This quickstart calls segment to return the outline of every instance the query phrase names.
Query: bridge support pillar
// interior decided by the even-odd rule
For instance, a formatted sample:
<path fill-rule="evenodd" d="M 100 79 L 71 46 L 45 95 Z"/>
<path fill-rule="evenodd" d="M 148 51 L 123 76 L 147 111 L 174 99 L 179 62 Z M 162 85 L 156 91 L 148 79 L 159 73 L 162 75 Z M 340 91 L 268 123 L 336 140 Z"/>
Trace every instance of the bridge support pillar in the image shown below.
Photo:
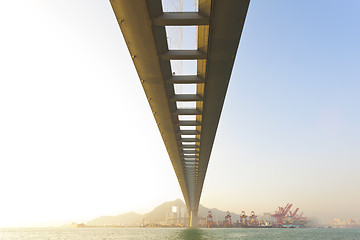
<path fill-rule="evenodd" d="M 190 228 L 196 228 L 198 225 L 198 212 L 196 211 L 190 211 Z"/>

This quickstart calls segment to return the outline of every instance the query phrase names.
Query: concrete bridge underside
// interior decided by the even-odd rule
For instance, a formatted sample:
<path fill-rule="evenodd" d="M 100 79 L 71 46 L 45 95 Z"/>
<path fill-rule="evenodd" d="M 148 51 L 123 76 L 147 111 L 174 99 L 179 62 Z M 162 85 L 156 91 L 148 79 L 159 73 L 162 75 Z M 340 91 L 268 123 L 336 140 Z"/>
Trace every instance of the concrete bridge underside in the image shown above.
<path fill-rule="evenodd" d="M 250 0 L 199 0 L 198 12 L 163 12 L 161 0 L 110 0 L 112 6 L 138 74 L 179 182 L 192 222 L 196 219 L 201 194 L 208 164 L 232 69 Z M 198 26 L 197 50 L 169 50 L 166 35 L 165 26 Z M 197 60 L 197 75 L 174 75 L 169 60 Z M 174 84 L 197 84 L 196 94 L 175 94 Z M 176 102 L 191 101 L 196 102 L 196 108 L 186 109 L 178 108 Z M 196 120 L 179 120 L 179 116 L 196 116 Z"/>

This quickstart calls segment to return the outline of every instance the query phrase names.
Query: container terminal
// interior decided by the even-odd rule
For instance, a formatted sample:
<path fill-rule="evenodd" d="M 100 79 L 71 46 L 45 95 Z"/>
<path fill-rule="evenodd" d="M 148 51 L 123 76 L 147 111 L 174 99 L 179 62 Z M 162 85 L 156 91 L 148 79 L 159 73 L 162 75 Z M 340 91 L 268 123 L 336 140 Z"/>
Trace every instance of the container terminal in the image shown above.
<path fill-rule="evenodd" d="M 302 212 L 299 214 L 299 208 L 295 208 L 292 211 L 293 204 L 288 203 L 285 207 L 279 207 L 273 212 L 269 212 L 258 215 L 253 211 L 243 211 L 239 214 L 234 212 L 224 211 L 214 208 L 207 208 L 201 205 L 199 209 L 199 216 L 197 223 L 197 227 L 210 228 L 291 228 L 314 227 L 314 219 L 308 219 L 304 217 Z M 172 227 L 189 227 L 189 216 L 184 202 L 179 199 L 178 200 L 163 203 L 155 208 L 150 212 L 143 214 L 137 214 L 133 212 L 123 214 L 115 216 L 102 216 L 87 222 L 85 227 Z"/>
<path fill-rule="evenodd" d="M 303 217 L 303 212 L 298 215 L 299 208 L 297 208 L 292 213 L 291 209 L 293 205 L 289 203 L 284 207 L 280 207 L 273 213 L 266 213 L 260 217 L 257 216 L 254 211 L 251 211 L 250 215 L 247 215 L 245 211 L 242 211 L 239 219 L 233 219 L 229 211 L 227 211 L 223 221 L 214 221 L 211 211 L 209 211 L 207 216 L 205 226 L 200 220 L 200 225 L 208 228 L 214 228 L 218 227 L 223 228 L 269 228 L 273 227 L 278 228 L 293 228 L 297 227 L 301 228 L 306 226 L 307 222 L 307 218 Z"/>
<path fill-rule="evenodd" d="M 202 217 L 198 217 L 198 226 L 206 228 L 302 228 L 313 224 L 305 217 L 303 212 L 299 213 L 299 207 L 292 211 L 293 204 L 289 203 L 284 207 L 279 206 L 274 212 L 263 213 L 263 215 L 259 216 L 253 210 L 248 214 L 243 210 L 240 215 L 235 213 L 231 214 L 230 211 L 224 212 L 217 210 L 215 214 L 209 208 L 207 214 L 203 212 Z M 187 226 L 188 218 L 185 211 L 180 213 L 172 210 L 166 218 L 166 221 L 164 225 L 176 227 L 183 227 Z"/>

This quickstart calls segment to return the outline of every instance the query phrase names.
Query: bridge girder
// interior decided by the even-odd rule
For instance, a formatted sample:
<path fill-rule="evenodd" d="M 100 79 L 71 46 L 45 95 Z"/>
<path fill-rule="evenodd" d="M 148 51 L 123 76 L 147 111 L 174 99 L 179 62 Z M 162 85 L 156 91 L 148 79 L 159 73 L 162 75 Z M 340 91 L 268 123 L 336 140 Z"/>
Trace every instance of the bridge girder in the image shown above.
<path fill-rule="evenodd" d="M 174 13 L 164 13 L 161 4 L 161 0 L 110 0 L 112 6 L 151 108 L 180 185 L 189 213 L 197 213 L 201 194 L 208 164 L 227 89 L 250 0 L 199 0 L 199 11 L 195 13 L 178 12 Z M 165 26 L 188 26 L 193 25 L 198 26 L 198 50 L 169 50 L 166 37 Z M 190 60 L 197 60 L 197 75 L 174 75 L 170 65 L 170 60 Z M 197 84 L 197 94 L 174 94 L 174 84 Z M 180 101 L 196 101 L 196 109 L 179 109 L 175 103 Z M 197 120 L 179 120 L 180 115 L 194 116 Z M 182 126 L 191 126 L 193 130 L 183 129 Z"/>

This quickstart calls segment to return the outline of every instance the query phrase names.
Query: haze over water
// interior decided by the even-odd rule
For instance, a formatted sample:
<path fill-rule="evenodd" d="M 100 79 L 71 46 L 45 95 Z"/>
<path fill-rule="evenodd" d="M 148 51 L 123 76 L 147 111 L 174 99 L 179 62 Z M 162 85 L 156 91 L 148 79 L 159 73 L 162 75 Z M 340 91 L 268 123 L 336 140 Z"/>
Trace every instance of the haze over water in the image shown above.
<path fill-rule="evenodd" d="M 46 240 L 50 239 L 69 240 L 81 240 L 85 239 L 90 240 L 104 239 L 111 240 L 141 240 L 145 239 L 180 240 L 219 240 L 223 239 L 230 240 L 267 240 L 271 239 L 284 240 L 346 240 L 355 240 L 360 239 L 360 229 L 171 229 L 153 229 L 133 228 L 129 229 L 117 228 L 92 228 L 79 229 L 46 228 L 42 229 L 0 229 L 0 240 L 16 240 L 20 239 L 35 240 Z"/>

